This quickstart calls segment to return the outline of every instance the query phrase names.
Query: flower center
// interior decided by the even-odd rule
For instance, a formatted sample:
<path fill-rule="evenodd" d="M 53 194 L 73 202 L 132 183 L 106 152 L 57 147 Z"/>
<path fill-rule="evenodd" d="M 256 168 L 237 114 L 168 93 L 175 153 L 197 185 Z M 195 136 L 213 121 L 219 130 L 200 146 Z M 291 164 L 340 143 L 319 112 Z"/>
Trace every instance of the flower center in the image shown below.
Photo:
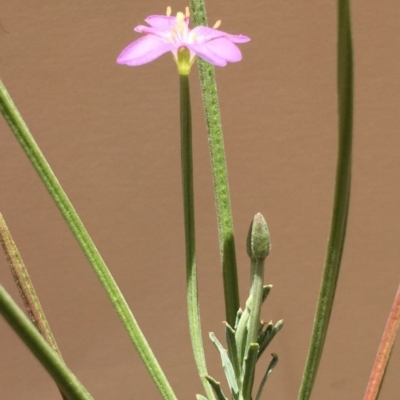
<path fill-rule="evenodd" d="M 181 12 L 177 12 L 175 19 L 177 24 L 173 24 L 170 29 L 170 34 L 166 38 L 171 44 L 175 44 L 185 48 L 185 44 L 195 43 L 198 39 L 197 35 L 189 29 L 189 24 L 190 12 L 189 7 L 185 7 L 185 13 Z M 166 15 L 170 18 L 172 10 L 170 6 L 168 6 L 166 11 Z M 213 29 L 218 29 L 221 24 L 221 20 L 219 20 L 214 24 Z"/>
<path fill-rule="evenodd" d="M 194 39 L 195 39 L 194 35 L 191 35 L 189 27 L 188 28 L 190 15 L 189 7 L 186 7 L 185 14 L 181 12 L 177 12 L 175 19 L 176 23 L 170 27 L 170 33 L 167 40 L 172 44 L 184 45 L 188 43 L 193 43 Z M 166 14 L 169 18 L 171 15 L 171 7 L 167 7 Z"/>

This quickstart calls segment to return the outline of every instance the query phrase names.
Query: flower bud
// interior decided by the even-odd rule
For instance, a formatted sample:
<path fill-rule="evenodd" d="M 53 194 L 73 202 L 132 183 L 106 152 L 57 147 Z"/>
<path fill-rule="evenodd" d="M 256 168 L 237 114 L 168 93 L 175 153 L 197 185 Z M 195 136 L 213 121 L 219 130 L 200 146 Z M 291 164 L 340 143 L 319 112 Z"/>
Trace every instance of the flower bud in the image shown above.
<path fill-rule="evenodd" d="M 270 251 L 271 246 L 270 241 L 269 231 L 265 220 L 261 213 L 257 213 L 254 217 L 250 225 L 249 231 L 247 239 L 247 252 L 250 258 L 253 259 L 264 260 L 268 255 Z"/>

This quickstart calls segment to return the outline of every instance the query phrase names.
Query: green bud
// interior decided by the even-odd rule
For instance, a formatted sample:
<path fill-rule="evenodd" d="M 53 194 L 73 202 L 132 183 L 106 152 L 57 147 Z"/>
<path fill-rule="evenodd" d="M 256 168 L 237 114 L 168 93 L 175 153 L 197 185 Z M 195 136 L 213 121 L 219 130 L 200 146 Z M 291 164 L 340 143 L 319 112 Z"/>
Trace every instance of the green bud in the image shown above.
<path fill-rule="evenodd" d="M 247 239 L 247 252 L 250 258 L 253 259 L 264 260 L 268 255 L 270 251 L 271 246 L 270 241 L 269 231 L 265 220 L 261 213 L 257 213 L 254 217 L 250 225 L 249 231 Z"/>

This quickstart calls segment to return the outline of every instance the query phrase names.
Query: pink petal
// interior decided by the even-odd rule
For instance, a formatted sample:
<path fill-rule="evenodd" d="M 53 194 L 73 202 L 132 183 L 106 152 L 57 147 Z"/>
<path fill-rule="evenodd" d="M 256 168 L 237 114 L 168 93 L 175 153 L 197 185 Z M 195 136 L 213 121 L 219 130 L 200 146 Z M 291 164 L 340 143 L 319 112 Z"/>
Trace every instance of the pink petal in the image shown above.
<path fill-rule="evenodd" d="M 155 31 L 157 30 L 156 28 L 152 28 L 148 26 L 144 25 L 139 25 L 134 28 L 135 33 L 136 32 L 141 33 L 150 33 L 150 32 L 151 31 Z"/>
<path fill-rule="evenodd" d="M 191 30 L 191 34 L 195 36 L 196 37 L 196 41 L 202 43 L 202 42 L 225 36 L 229 36 L 227 33 L 211 28 L 203 26 L 198 26 Z"/>
<path fill-rule="evenodd" d="M 230 38 L 226 38 L 222 37 L 222 38 L 215 39 L 207 42 L 202 45 L 205 46 L 211 51 L 219 57 L 229 62 L 237 62 L 242 59 L 242 55 L 239 49 L 235 44 L 230 41 Z"/>
<path fill-rule="evenodd" d="M 147 35 L 132 43 L 123 50 L 117 59 L 117 63 L 121 64 L 125 64 L 131 66 L 135 66 L 145 64 L 150 62 L 159 57 L 167 52 L 172 50 L 174 48 L 170 43 L 166 42 L 158 37 L 153 35 Z"/>
<path fill-rule="evenodd" d="M 166 30 L 170 30 L 171 26 L 177 25 L 176 24 L 176 17 L 171 16 L 159 15 L 152 15 L 148 17 L 145 20 L 151 27 Z"/>
<path fill-rule="evenodd" d="M 231 35 L 225 32 L 215 29 L 209 27 L 201 26 L 197 26 L 191 31 L 196 34 L 197 41 L 202 42 L 211 40 L 217 38 L 224 37 L 228 38 L 231 42 L 238 43 L 244 43 L 250 41 L 249 37 L 242 35 Z"/>
<path fill-rule="evenodd" d="M 241 35 L 228 35 L 229 38 L 232 42 L 237 43 L 245 43 L 250 41 L 251 39 L 249 37 L 239 34 Z"/>
<path fill-rule="evenodd" d="M 195 52 L 198 56 L 202 58 L 206 61 L 216 66 L 220 66 L 222 67 L 226 66 L 227 62 L 222 58 L 218 56 L 204 45 L 205 44 L 192 43 L 194 44 L 188 44 L 187 46 L 191 51 Z"/>
<path fill-rule="evenodd" d="M 167 38 L 171 35 L 170 31 L 166 31 L 162 29 L 147 26 L 141 25 L 139 25 L 134 28 L 135 33 L 136 32 L 146 34 L 150 34 L 155 35 L 161 38 Z"/>
<path fill-rule="evenodd" d="M 208 61 L 215 65 L 221 65 L 220 61 L 224 59 L 225 63 L 222 66 L 226 65 L 226 62 L 237 62 L 242 59 L 242 55 L 238 47 L 233 43 L 226 37 L 221 37 L 216 39 L 210 40 L 191 48 L 200 56 L 206 59 L 204 56 L 205 55 L 210 59 L 215 61 Z"/>

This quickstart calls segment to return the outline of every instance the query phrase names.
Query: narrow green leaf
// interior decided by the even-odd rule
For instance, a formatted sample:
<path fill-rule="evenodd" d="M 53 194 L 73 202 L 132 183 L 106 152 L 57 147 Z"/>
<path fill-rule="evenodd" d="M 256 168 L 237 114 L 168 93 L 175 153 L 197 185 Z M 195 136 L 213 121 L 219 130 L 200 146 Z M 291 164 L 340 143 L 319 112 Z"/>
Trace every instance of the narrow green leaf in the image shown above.
<path fill-rule="evenodd" d="M 205 378 L 209 383 L 214 391 L 215 394 L 218 400 L 228 400 L 226 396 L 224 394 L 220 386 L 220 383 L 213 379 L 211 376 L 207 375 L 206 374 Z"/>
<path fill-rule="evenodd" d="M 251 395 L 254 382 L 255 371 L 255 367 L 257 362 L 257 357 L 259 349 L 259 345 L 256 343 L 251 343 L 248 349 L 247 357 L 244 362 L 242 385 L 241 392 L 243 400 L 251 400 Z"/>
<path fill-rule="evenodd" d="M 196 394 L 196 396 L 197 400 L 208 400 L 206 397 L 200 394 Z"/>
<path fill-rule="evenodd" d="M 228 353 L 234 369 L 236 378 L 236 382 L 240 380 L 241 372 L 241 364 L 239 360 L 236 344 L 235 336 L 235 332 L 233 328 L 227 323 L 225 323 L 225 328 L 226 338 L 228 349 Z"/>
<path fill-rule="evenodd" d="M 238 326 L 240 320 L 243 313 L 243 311 L 240 307 L 238 311 L 237 311 L 235 323 L 234 328 L 236 330 Z"/>
<path fill-rule="evenodd" d="M 243 362 L 245 356 L 245 352 L 247 339 L 248 330 L 247 328 L 248 322 L 250 315 L 250 311 L 251 295 L 246 302 L 246 306 L 240 317 L 235 333 L 235 338 L 238 357 L 241 363 Z"/>
<path fill-rule="evenodd" d="M 266 328 L 262 330 L 258 337 L 258 342 L 260 346 L 259 357 L 260 357 L 261 352 L 265 349 L 267 341 L 268 343 L 269 341 L 270 335 L 272 334 L 273 326 L 273 324 L 271 320 L 267 325 L 266 323 Z"/>
<path fill-rule="evenodd" d="M 233 367 L 231 361 L 228 356 L 227 351 L 218 340 L 215 335 L 212 331 L 209 335 L 211 340 L 219 351 L 221 358 L 223 368 L 229 385 L 231 390 L 232 394 L 237 395 L 239 392 L 238 384 L 236 380 L 236 375 Z"/>
<path fill-rule="evenodd" d="M 264 303 L 273 287 L 274 286 L 270 284 L 268 285 L 264 285 L 263 288 L 262 302 Z"/>
<path fill-rule="evenodd" d="M 260 349 L 259 353 L 258 358 L 260 358 L 262 354 L 274 338 L 277 333 L 282 329 L 284 324 L 283 320 L 279 320 L 275 325 L 264 338 L 263 342 L 260 345 Z"/>
<path fill-rule="evenodd" d="M 58 386 L 69 400 L 93 400 L 91 395 L 68 368 L 60 357 L 46 341 L 24 313 L 12 299 L 4 288 L 0 284 L 0 313 L 5 319 L 11 327 L 35 356 L 42 365 L 52 377 Z"/>
<path fill-rule="evenodd" d="M 263 377 L 258 390 L 257 393 L 255 400 L 260 400 L 265 384 L 268 378 L 277 364 L 278 362 L 278 357 L 275 353 L 271 353 L 272 357 L 273 357 L 267 368 L 266 372 Z"/>
<path fill-rule="evenodd" d="M 337 285 L 344 246 L 350 200 L 352 149 L 353 107 L 353 51 L 351 29 L 350 0 L 337 0 L 338 37 L 337 46 L 337 77 L 339 133 L 335 188 L 333 210 L 330 231 L 326 253 L 324 269 L 308 355 L 298 396 L 298 400 L 308 400 L 311 395 L 321 359 L 327 333 Z"/>

